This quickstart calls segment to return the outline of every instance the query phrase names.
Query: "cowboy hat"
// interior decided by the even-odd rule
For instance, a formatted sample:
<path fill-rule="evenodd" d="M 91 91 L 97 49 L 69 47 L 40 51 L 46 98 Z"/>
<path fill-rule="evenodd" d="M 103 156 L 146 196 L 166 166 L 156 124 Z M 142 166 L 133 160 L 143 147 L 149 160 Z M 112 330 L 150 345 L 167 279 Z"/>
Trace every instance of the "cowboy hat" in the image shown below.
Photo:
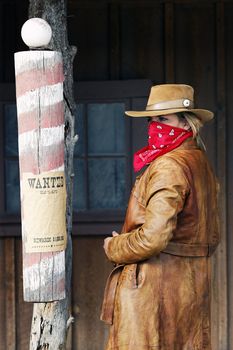
<path fill-rule="evenodd" d="M 144 117 L 159 116 L 163 115 L 176 113 L 181 112 L 191 112 L 197 116 L 203 123 L 208 121 L 212 119 L 214 115 L 211 111 L 203 109 L 194 109 L 194 90 L 191 86 L 183 84 L 164 84 L 160 85 L 152 86 L 149 97 L 147 105 L 145 111 L 125 111 L 126 115 L 134 117 Z"/>

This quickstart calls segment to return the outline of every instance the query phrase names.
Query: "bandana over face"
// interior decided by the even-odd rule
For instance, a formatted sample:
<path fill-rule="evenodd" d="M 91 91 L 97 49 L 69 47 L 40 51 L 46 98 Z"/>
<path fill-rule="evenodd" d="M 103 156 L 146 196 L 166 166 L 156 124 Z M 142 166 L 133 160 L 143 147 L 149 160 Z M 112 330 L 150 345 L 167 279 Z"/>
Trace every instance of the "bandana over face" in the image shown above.
<path fill-rule="evenodd" d="M 188 131 L 184 129 L 172 126 L 158 122 L 154 121 L 149 123 L 148 136 L 148 146 L 141 149 L 134 154 L 134 169 L 136 172 L 140 170 L 146 165 L 150 164 L 153 160 L 162 155 L 176 148 L 184 142 L 187 138 L 192 137 L 193 133 L 192 131 Z"/>

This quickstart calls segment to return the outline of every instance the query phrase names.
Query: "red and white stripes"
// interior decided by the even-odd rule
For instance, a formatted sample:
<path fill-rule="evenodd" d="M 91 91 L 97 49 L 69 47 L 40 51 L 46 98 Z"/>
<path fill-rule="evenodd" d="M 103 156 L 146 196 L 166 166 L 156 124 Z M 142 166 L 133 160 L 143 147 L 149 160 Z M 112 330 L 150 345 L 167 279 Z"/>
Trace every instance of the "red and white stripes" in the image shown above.
<path fill-rule="evenodd" d="M 45 172 L 55 172 L 64 170 L 64 118 L 63 95 L 63 72 L 62 57 L 59 52 L 49 51 L 27 51 L 15 53 L 16 88 L 18 123 L 18 136 L 20 171 L 21 182 L 23 178 L 23 173 L 29 172 L 35 174 L 39 174 Z M 45 253 L 26 253 L 25 248 L 23 244 L 23 257 L 24 297 L 26 301 L 41 302 L 63 299 L 65 296 L 65 252 Z M 22 213 L 22 232 L 23 242 L 27 239 L 24 229 L 24 219 Z"/>

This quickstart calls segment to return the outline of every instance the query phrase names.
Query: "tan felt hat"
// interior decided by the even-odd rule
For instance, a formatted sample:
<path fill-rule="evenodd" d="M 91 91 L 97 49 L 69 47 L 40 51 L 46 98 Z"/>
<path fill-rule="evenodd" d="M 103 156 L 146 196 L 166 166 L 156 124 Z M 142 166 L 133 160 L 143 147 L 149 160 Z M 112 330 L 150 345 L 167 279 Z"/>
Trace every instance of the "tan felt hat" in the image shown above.
<path fill-rule="evenodd" d="M 191 86 L 183 84 L 164 84 L 162 85 L 157 85 L 152 87 L 150 93 L 147 105 L 145 111 L 125 111 L 126 115 L 133 117 L 146 117 L 157 116 L 176 113 L 181 112 L 191 112 L 197 116 L 203 123 L 211 120 L 214 116 L 213 112 L 203 109 L 194 109 L 194 90 Z"/>

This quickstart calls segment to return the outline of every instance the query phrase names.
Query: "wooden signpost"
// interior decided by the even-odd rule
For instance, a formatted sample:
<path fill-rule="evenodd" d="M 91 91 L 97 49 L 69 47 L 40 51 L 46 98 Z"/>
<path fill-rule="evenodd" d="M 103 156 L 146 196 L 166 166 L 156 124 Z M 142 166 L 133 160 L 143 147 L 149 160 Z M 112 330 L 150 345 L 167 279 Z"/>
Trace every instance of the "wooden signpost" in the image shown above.
<path fill-rule="evenodd" d="M 24 297 L 25 301 L 36 302 L 46 302 L 65 299 L 65 257 L 66 235 L 66 224 L 65 220 L 66 200 L 64 168 L 64 118 L 63 95 L 63 66 L 61 53 L 53 51 L 41 50 L 30 50 L 32 51 L 19 52 L 15 54 L 16 92 L 17 100 L 18 128 L 20 175 L 23 254 L 23 275 Z"/>

